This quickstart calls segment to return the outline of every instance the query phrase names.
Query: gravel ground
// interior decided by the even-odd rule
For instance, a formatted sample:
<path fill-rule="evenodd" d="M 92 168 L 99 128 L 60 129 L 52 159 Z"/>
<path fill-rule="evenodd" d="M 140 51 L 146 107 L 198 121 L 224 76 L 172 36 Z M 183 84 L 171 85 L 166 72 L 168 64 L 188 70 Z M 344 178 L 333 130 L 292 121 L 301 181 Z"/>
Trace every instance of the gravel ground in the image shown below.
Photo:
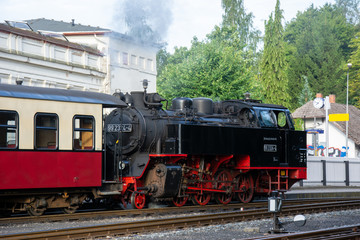
<path fill-rule="evenodd" d="M 190 228 L 179 230 L 172 230 L 170 231 L 128 236 L 116 238 L 114 237 L 108 237 L 107 239 L 117 240 L 126 239 L 172 239 L 177 240 L 194 239 L 198 240 L 233 239 L 254 238 L 262 236 L 266 236 L 273 225 L 272 220 L 259 220 L 247 222 L 243 222 L 195 228 Z M 308 231 L 356 224 L 360 224 L 360 209 L 356 210 L 341 211 L 317 214 L 305 215 L 308 223 L 303 227 L 297 227 L 292 222 L 292 218 L 280 218 L 280 222 L 290 222 L 284 226 L 287 231 L 294 232 Z M 36 223 L 9 225 L 0 225 L 0 235 L 6 234 L 56 229 L 107 224 L 132 221 L 132 218 L 114 218 L 112 219 L 70 222 L 46 223 Z M 136 220 L 141 220 L 152 219 L 155 217 L 137 217 Z M 163 215 L 161 218 L 167 219 Z"/>
<path fill-rule="evenodd" d="M 131 239 L 164 239 L 183 240 L 187 239 L 206 240 L 216 240 L 220 239 L 225 240 L 229 239 L 230 240 L 269 236 L 268 231 L 272 228 L 273 224 L 272 220 L 269 219 L 265 220 L 259 220 L 247 222 L 232 223 L 223 225 L 211 226 L 163 232 L 138 235 L 116 238 L 109 238 L 114 240 Z M 307 221 L 304 227 L 298 227 L 292 222 L 294 218 L 280 218 L 281 222 L 289 223 L 284 225 L 285 229 L 290 232 L 300 232 L 323 229 L 349 225 L 360 224 L 360 209 L 358 210 L 352 210 L 331 212 L 327 213 L 311 214 L 312 215 L 305 214 Z"/>

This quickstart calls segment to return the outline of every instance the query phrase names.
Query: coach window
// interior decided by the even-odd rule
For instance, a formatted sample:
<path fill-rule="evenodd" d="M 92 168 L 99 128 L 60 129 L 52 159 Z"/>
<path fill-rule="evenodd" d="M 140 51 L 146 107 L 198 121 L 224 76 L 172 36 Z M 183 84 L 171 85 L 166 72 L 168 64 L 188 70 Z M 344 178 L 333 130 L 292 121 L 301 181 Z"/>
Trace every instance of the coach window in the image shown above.
<path fill-rule="evenodd" d="M 35 116 L 35 148 L 38 149 L 49 149 L 53 150 L 57 149 L 58 145 L 58 116 L 55 114 L 41 113 L 37 113 Z"/>
<path fill-rule="evenodd" d="M 0 111 L 0 149 L 14 149 L 17 147 L 18 137 L 18 116 L 17 112 L 11 111 Z"/>
<path fill-rule="evenodd" d="M 74 150 L 93 150 L 94 148 L 94 130 L 95 122 L 94 117 L 90 116 L 75 116 L 73 122 L 73 146 Z"/>

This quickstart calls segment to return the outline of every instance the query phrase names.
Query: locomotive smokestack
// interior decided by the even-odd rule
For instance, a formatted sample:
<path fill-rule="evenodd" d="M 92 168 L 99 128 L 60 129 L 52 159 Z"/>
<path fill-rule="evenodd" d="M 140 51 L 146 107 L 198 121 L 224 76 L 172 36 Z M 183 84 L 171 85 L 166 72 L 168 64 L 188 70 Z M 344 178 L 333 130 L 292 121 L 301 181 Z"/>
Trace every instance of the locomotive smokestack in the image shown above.
<path fill-rule="evenodd" d="M 150 82 L 146 79 L 145 78 L 142 82 L 142 83 L 144 90 L 145 92 L 148 87 L 148 83 Z"/>
<path fill-rule="evenodd" d="M 72 24 L 71 22 L 72 26 L 75 26 L 75 19 L 72 19 Z"/>

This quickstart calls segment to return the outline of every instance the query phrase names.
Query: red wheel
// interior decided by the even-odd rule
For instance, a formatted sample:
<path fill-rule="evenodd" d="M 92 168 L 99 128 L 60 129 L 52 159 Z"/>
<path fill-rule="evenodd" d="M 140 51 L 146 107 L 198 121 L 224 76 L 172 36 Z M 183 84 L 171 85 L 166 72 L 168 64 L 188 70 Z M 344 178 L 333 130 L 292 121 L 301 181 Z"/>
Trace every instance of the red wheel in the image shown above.
<path fill-rule="evenodd" d="M 205 205 L 210 202 L 211 197 L 211 193 L 203 191 L 197 193 L 193 196 L 192 200 L 194 204 Z M 198 188 L 199 187 L 212 189 L 212 183 L 210 182 L 211 178 L 209 175 L 204 175 L 204 182 L 201 182 L 197 183 Z"/>
<path fill-rule="evenodd" d="M 229 189 L 231 187 L 231 183 L 232 179 L 231 174 L 228 170 L 223 170 L 216 174 L 215 180 L 216 182 L 215 189 L 225 190 Z M 230 193 L 218 193 L 216 194 L 215 195 L 215 201 L 219 204 L 227 204 L 231 201 L 232 197 L 232 194 Z"/>
<path fill-rule="evenodd" d="M 188 196 L 184 196 L 182 197 L 174 197 L 172 201 L 173 205 L 179 207 L 181 207 L 185 205 L 188 199 Z"/>
<path fill-rule="evenodd" d="M 133 192 L 131 196 L 131 204 L 133 209 L 142 209 L 145 205 L 146 199 L 145 195 L 140 193 L 134 192 Z"/>
<path fill-rule="evenodd" d="M 238 178 L 238 190 L 240 190 L 240 192 L 237 192 L 237 199 L 242 202 L 245 203 L 247 203 L 251 201 L 254 195 L 254 184 L 253 179 L 251 175 L 240 175 Z"/>

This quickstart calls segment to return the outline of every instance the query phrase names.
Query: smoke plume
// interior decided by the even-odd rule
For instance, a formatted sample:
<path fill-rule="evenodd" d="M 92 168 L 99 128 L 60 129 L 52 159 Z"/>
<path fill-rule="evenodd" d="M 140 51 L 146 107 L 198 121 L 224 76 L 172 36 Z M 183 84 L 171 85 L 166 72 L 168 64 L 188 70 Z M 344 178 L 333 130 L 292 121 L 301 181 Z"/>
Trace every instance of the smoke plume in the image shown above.
<path fill-rule="evenodd" d="M 172 22 L 172 10 L 173 0 L 118 0 L 116 6 L 115 22 L 116 30 L 131 36 L 137 40 L 143 42 L 161 43 L 166 36 L 168 31 L 168 29 Z"/>

